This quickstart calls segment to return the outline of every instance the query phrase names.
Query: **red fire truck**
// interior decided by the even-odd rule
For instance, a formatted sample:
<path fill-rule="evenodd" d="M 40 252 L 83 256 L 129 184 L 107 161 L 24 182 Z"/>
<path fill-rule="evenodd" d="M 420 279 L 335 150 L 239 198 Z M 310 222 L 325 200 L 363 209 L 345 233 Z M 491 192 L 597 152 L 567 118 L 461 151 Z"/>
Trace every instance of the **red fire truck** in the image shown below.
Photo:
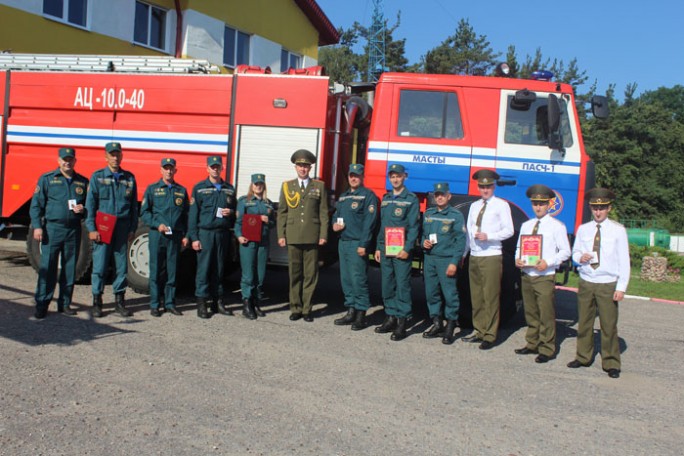
<path fill-rule="evenodd" d="M 380 198 L 390 187 L 385 173 L 390 163 L 400 162 L 409 170 L 408 188 L 419 195 L 423 211 L 430 203 L 432 182 L 449 181 L 454 197 L 451 201 L 467 215 L 468 206 L 477 198 L 477 188 L 469 178 L 477 169 L 491 168 L 501 175 L 496 194 L 510 202 L 516 227 L 531 215 L 524 191 L 533 183 L 547 183 L 557 194 L 552 213 L 566 224 L 570 233 L 582 222 L 585 210 L 580 197 L 593 180 L 593 169 L 584 149 L 572 87 L 555 82 L 494 77 L 384 73 L 369 96 L 373 108 L 356 93 L 365 86 L 341 88 L 331 83 L 319 67 L 272 75 L 268 69 L 240 66 L 234 74 L 182 74 L 127 72 L 125 62 L 103 55 L 89 72 L 61 67 L 54 71 L 26 68 L 0 70 L 0 99 L 3 103 L 0 130 L 2 145 L 0 160 L 0 216 L 7 221 L 25 221 L 37 176 L 56 167 L 56 148 L 67 146 L 77 149 L 78 171 L 86 176 L 105 165 L 103 146 L 108 141 L 120 141 L 124 150 L 123 167 L 136 175 L 141 199 L 145 186 L 159 179 L 159 159 L 173 154 L 179 164 L 178 180 L 189 189 L 206 175 L 206 156 L 218 154 L 225 156 L 227 180 L 235 185 L 239 195 L 246 194 L 252 172 L 266 173 L 271 199 L 277 199 L 281 182 L 292 177 L 291 152 L 306 147 L 318 156 L 311 175 L 326 182 L 332 201 L 344 188 L 347 165 L 356 161 L 366 165 L 366 183 Z M 147 232 L 143 226 L 129 248 L 129 283 L 138 290 L 147 288 Z M 503 311 L 510 314 L 515 310 L 517 274 L 513 266 L 514 238 L 506 248 Z M 78 272 L 85 275 L 89 265 L 88 241 L 85 237 Z M 602 116 L 606 100 L 596 96 L 592 104 L 594 115 Z M 287 253 L 275 246 L 270 261 L 282 263 Z M 39 246 L 29 240 L 28 248 L 33 264 L 37 264 Z M 459 288 L 469 302 L 466 274 L 461 274 Z"/>

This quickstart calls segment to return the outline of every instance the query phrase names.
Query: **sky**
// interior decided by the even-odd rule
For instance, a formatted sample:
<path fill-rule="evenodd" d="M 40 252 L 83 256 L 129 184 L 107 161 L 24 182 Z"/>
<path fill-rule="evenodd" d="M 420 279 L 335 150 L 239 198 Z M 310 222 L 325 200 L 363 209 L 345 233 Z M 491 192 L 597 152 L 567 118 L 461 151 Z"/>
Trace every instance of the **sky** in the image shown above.
<path fill-rule="evenodd" d="M 531 0 L 482 0 L 478 1 L 446 0 L 382 0 L 383 12 L 390 26 L 396 23 L 397 11 L 402 12 L 400 25 L 393 35 L 394 40 L 406 38 L 406 55 L 410 64 L 418 63 L 423 55 L 454 33 L 460 18 L 467 19 L 477 35 L 485 35 L 493 50 L 500 53 L 503 61 L 509 45 L 515 45 L 519 63 L 524 62 L 527 55 L 533 57 L 537 48 L 541 49 L 543 58 L 560 59 L 566 64 L 576 57 L 579 69 L 587 71 L 588 81 L 579 91 L 587 90 L 590 84 L 597 81 L 597 94 L 605 93 L 610 84 L 615 84 L 615 96 L 621 100 L 628 83 L 637 83 L 636 95 L 662 87 L 672 87 L 678 84 L 684 85 L 684 0 L 574 0 L 570 2 Z M 316 0 L 335 27 L 347 29 L 356 21 L 370 27 L 373 13 L 373 0 Z"/>

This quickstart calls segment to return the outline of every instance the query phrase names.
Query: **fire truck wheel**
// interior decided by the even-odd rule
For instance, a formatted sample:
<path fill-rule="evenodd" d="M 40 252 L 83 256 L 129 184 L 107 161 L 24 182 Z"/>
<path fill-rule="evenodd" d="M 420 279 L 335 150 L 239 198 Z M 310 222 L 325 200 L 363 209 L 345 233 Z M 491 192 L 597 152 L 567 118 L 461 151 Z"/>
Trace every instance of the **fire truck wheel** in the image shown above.
<path fill-rule="evenodd" d="M 149 239 L 149 228 L 141 223 L 136 231 L 134 239 L 128 246 L 127 255 L 128 267 L 127 278 L 129 287 L 136 292 L 142 294 L 149 294 L 149 249 L 148 245 Z"/>
<path fill-rule="evenodd" d="M 88 235 L 84 225 L 82 225 L 82 230 L 79 254 L 76 263 L 75 279 L 76 283 L 82 283 L 87 280 L 90 274 L 92 262 L 92 248 L 88 238 Z M 30 224 L 26 243 L 27 255 L 30 264 L 37 273 L 40 269 L 41 249 L 41 243 L 33 239 L 33 228 Z"/>

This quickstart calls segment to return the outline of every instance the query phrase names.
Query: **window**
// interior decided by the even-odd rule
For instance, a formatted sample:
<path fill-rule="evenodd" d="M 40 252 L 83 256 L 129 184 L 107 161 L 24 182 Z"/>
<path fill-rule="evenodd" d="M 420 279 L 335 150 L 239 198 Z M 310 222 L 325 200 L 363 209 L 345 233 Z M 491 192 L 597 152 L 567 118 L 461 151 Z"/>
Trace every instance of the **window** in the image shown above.
<path fill-rule="evenodd" d="M 166 10 L 141 2 L 136 2 L 134 33 L 134 42 L 158 49 L 165 49 L 166 14 Z"/>
<path fill-rule="evenodd" d="M 227 66 L 234 67 L 240 64 L 249 64 L 250 44 L 250 35 L 230 27 L 226 26 L 224 30 L 224 50 L 223 63 Z"/>
<path fill-rule="evenodd" d="M 86 27 L 87 23 L 87 12 L 88 0 L 43 0 L 43 13 L 46 15 L 55 17 L 75 25 Z"/>
<path fill-rule="evenodd" d="M 549 131 L 548 120 L 548 109 L 547 98 L 537 97 L 535 101 L 523 109 L 520 106 L 512 107 L 513 95 L 508 96 L 508 105 L 506 117 L 506 126 L 504 139 L 505 143 L 513 144 L 534 145 L 539 145 L 548 146 Z M 573 141 L 567 109 L 567 103 L 565 99 L 559 98 L 560 110 L 560 131 L 563 147 L 572 147 Z"/>
<path fill-rule="evenodd" d="M 463 130 L 457 95 L 452 92 L 402 90 L 400 98 L 399 118 L 397 132 L 398 136 L 433 138 L 452 139 L 458 139 L 463 137 Z"/>
<path fill-rule="evenodd" d="M 281 72 L 286 72 L 290 68 L 301 68 L 302 63 L 301 62 L 301 56 L 294 54 L 290 52 L 285 49 L 281 49 Z"/>

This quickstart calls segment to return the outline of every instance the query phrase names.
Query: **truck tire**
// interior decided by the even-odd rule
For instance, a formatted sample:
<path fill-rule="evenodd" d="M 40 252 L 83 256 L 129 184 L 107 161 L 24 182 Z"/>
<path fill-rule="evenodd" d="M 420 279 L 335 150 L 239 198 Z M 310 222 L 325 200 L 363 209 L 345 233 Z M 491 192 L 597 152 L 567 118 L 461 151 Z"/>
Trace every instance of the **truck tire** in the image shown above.
<path fill-rule="evenodd" d="M 149 227 L 145 226 L 144 224 L 140 223 L 135 233 L 134 239 L 129 244 L 127 250 L 127 261 L 128 265 L 127 274 L 128 287 L 140 294 L 149 294 Z"/>
<path fill-rule="evenodd" d="M 83 223 L 82 225 L 79 255 L 76 262 L 75 283 L 81 283 L 86 282 L 91 272 L 92 260 L 92 247 L 88 237 L 88 232 Z M 33 226 L 29 225 L 26 241 L 26 246 L 27 256 L 30 264 L 36 272 L 39 272 L 41 255 L 42 244 L 33 238 Z"/>

